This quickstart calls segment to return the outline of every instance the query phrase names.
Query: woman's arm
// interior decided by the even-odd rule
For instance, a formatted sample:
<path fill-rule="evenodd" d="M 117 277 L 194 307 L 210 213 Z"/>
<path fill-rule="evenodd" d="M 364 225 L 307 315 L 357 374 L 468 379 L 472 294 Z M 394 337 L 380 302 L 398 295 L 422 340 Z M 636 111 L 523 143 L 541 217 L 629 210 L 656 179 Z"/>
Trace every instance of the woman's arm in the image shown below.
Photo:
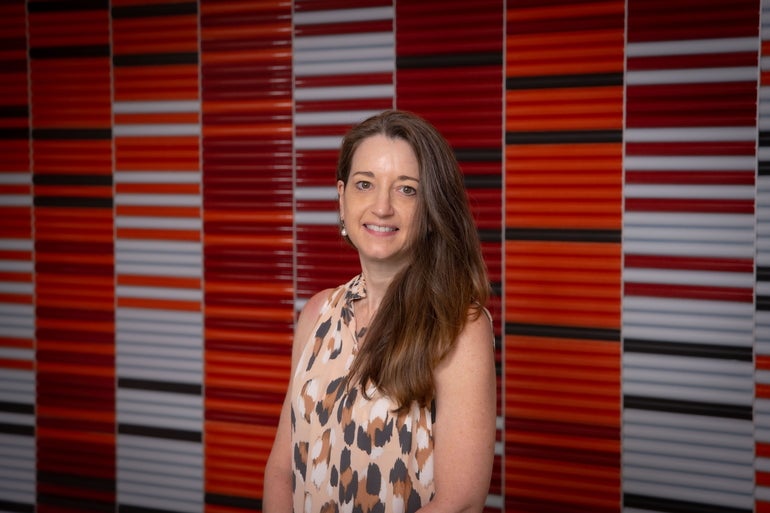
<path fill-rule="evenodd" d="M 476 319 L 470 320 L 458 338 L 456 346 L 435 371 L 437 417 L 434 426 L 434 465 L 435 497 L 419 512 L 482 512 L 489 488 L 494 457 L 496 434 L 496 376 L 494 354 L 494 336 L 489 318 L 482 313 Z"/>
<path fill-rule="evenodd" d="M 284 400 L 274 441 L 265 469 L 262 508 L 263 513 L 285 513 L 293 510 L 292 487 L 293 477 L 291 435 L 291 395 L 292 385 L 291 380 Z M 297 322 L 292 348 L 291 373 L 293 374 L 303 349 L 311 336 L 311 331 L 320 314 L 320 310 L 331 291 L 328 289 L 313 296 L 304 307 Z"/>

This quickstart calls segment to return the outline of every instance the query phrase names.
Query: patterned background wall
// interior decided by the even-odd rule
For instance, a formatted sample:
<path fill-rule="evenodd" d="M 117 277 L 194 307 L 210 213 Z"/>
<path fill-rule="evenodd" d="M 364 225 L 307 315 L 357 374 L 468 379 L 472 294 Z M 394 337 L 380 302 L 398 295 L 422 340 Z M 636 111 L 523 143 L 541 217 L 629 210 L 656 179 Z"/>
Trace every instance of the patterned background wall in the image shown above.
<path fill-rule="evenodd" d="M 396 107 L 423 114 L 448 137 L 462 166 L 492 283 L 499 377 L 499 441 L 487 511 L 539 513 L 770 513 L 770 127 L 769 80 L 770 8 L 758 0 L 478 0 L 471 2 L 428 0 L 3 0 L 0 4 L 0 512 L 236 513 L 261 510 L 262 476 L 288 377 L 293 320 L 314 291 L 344 282 L 357 270 L 357 256 L 338 237 L 334 167 L 341 136 L 353 123 L 384 109 Z"/>

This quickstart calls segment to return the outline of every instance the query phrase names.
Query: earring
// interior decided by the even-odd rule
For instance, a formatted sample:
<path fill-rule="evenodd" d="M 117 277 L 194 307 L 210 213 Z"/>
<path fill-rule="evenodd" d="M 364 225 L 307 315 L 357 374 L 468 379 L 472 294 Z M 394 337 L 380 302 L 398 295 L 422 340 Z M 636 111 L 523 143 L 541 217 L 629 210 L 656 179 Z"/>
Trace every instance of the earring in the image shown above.
<path fill-rule="evenodd" d="M 345 227 L 344 224 L 344 220 L 342 220 L 341 223 L 342 225 L 341 230 L 340 232 L 342 237 L 346 237 L 347 236 L 347 232 Z"/>

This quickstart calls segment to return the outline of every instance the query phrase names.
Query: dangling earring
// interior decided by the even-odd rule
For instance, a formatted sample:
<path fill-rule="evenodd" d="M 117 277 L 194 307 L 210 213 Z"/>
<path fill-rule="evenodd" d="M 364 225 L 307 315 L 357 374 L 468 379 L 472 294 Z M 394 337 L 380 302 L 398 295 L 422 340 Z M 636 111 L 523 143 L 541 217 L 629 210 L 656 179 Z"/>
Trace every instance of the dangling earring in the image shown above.
<path fill-rule="evenodd" d="M 344 220 L 341 220 L 341 226 L 342 224 L 341 230 L 340 232 L 342 237 L 347 237 L 347 232 L 344 224 Z"/>

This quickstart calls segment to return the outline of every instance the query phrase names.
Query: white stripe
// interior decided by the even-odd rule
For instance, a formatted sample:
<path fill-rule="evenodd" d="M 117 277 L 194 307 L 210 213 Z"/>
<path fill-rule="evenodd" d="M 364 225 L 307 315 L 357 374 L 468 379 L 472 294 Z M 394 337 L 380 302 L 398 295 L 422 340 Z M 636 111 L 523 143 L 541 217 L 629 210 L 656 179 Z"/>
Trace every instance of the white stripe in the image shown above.
<path fill-rule="evenodd" d="M 296 26 L 314 24 L 338 23 L 392 19 L 395 17 L 395 12 L 393 7 L 373 7 L 369 8 L 339 9 L 318 11 L 296 12 L 293 13 L 292 20 Z"/>
<path fill-rule="evenodd" d="M 624 212 L 623 219 L 625 226 L 677 226 L 689 228 L 698 227 L 717 227 L 749 230 L 754 231 L 754 217 L 749 214 L 734 214 L 678 213 L 640 212 Z"/>
<path fill-rule="evenodd" d="M 10 172 L 8 173 L 0 173 L 0 184 L 5 185 L 32 185 L 32 173 L 28 172 Z"/>
<path fill-rule="evenodd" d="M 157 264 L 161 263 L 174 264 L 185 266 L 193 265 L 197 266 L 202 265 L 202 256 L 198 253 L 186 253 L 168 252 L 156 253 L 147 251 L 127 250 L 120 250 L 116 252 L 116 263 L 152 263 Z"/>
<path fill-rule="evenodd" d="M 115 137 L 131 137 L 154 136 L 199 136 L 201 133 L 200 124 L 174 123 L 163 124 L 160 123 L 156 124 L 116 124 L 113 128 L 113 133 Z"/>
<path fill-rule="evenodd" d="M 753 200 L 755 196 L 754 186 L 750 185 L 674 185 L 670 184 L 660 185 L 627 184 L 624 188 L 624 195 L 629 198 L 692 199 L 732 199 Z"/>
<path fill-rule="evenodd" d="M 295 61 L 303 62 L 308 60 L 311 55 L 328 54 L 332 56 L 331 60 L 335 60 L 333 56 L 338 55 L 337 60 L 343 60 L 346 55 L 357 56 L 361 58 L 369 56 L 379 55 L 385 49 L 389 49 L 392 53 L 395 46 L 395 35 L 391 32 L 374 32 L 370 33 L 336 34 L 335 35 L 305 36 L 296 37 L 294 41 L 294 55 Z"/>
<path fill-rule="evenodd" d="M 132 286 L 124 285 L 118 285 L 116 288 L 116 296 L 128 298 L 142 298 L 165 299 L 180 300 L 201 301 L 203 295 L 201 289 L 185 289 L 165 287 Z"/>
<path fill-rule="evenodd" d="M 120 193 L 115 195 L 115 201 L 116 205 L 156 206 L 193 206 L 198 207 L 202 206 L 202 200 L 199 195 L 179 194 L 136 194 Z"/>
<path fill-rule="evenodd" d="M 185 348 L 191 348 L 200 349 L 202 342 L 202 337 L 199 335 L 183 335 L 179 334 L 167 335 L 155 333 L 149 333 L 125 331 L 117 331 L 116 336 L 118 348 L 122 348 L 128 345 L 136 344 L 154 347 L 164 347 L 162 346 Z"/>
<path fill-rule="evenodd" d="M 126 216 L 116 216 L 115 225 L 118 228 L 147 228 L 166 229 L 199 230 L 202 228 L 202 220 L 197 218 L 162 217 Z"/>
<path fill-rule="evenodd" d="M 156 333 L 166 333 L 193 336 L 200 336 L 203 330 L 201 319 L 197 319 L 198 322 L 191 324 L 185 324 L 174 322 L 154 322 L 143 320 L 131 320 L 117 319 L 116 324 L 116 330 L 123 332 Z"/>
<path fill-rule="evenodd" d="M 156 253 L 193 254 L 202 255 L 202 243 L 198 242 L 170 241 L 150 241 L 127 239 L 117 239 L 115 245 L 117 251 L 144 251 Z"/>
<path fill-rule="evenodd" d="M 157 345 L 119 344 L 117 353 L 118 358 L 129 357 L 139 357 L 143 356 L 154 357 L 160 360 L 165 359 L 173 364 L 176 360 L 184 360 L 193 361 L 201 359 L 203 350 L 201 343 L 195 347 L 171 346 L 164 347 Z M 199 333 L 192 335 L 201 335 Z M 198 340 L 202 340 L 201 336 Z"/>
<path fill-rule="evenodd" d="M 692 242 L 715 242 L 728 244 L 733 243 L 751 244 L 754 239 L 753 231 L 745 229 L 715 228 L 709 228 L 682 226 L 671 227 L 663 226 L 627 226 L 624 231 L 624 239 L 631 241 L 641 241 L 662 242 L 669 241 Z M 624 251 L 629 255 L 633 252 Z"/>
<path fill-rule="evenodd" d="M 178 265 L 170 264 L 166 265 L 148 264 L 122 264 L 118 263 L 115 267 L 117 274 L 126 274 L 150 276 L 196 277 L 201 275 L 202 265 Z"/>
<path fill-rule="evenodd" d="M 755 141 L 757 137 L 757 130 L 753 127 L 690 127 L 686 128 L 626 128 L 623 133 L 623 137 L 626 142 L 687 142 L 691 141 L 700 142 Z"/>
<path fill-rule="evenodd" d="M 167 184 L 196 184 L 202 182 L 202 175 L 200 171 L 119 171 L 114 173 L 115 183 L 118 184 L 154 183 Z"/>
<path fill-rule="evenodd" d="M 6 250 L 10 250 L 31 251 L 34 249 L 34 244 L 32 240 L 28 239 L 22 239 L 0 238 L 0 249 Z"/>
<path fill-rule="evenodd" d="M 35 360 L 35 351 L 32 349 L 23 349 L 6 347 L 0 346 L 0 358 L 30 362 Z M 4 336 L 9 336 L 8 330 L 3 326 L 3 332 Z"/>
<path fill-rule="evenodd" d="M 628 170 L 660 171 L 679 170 L 718 171 L 728 170 L 737 171 L 754 171 L 757 165 L 755 157 L 751 156 L 626 156 L 624 160 L 624 167 Z"/>
<path fill-rule="evenodd" d="M 331 211 L 297 211 L 295 215 L 295 223 L 298 225 L 314 225 L 335 226 L 339 224 L 339 216 L 337 212 Z"/>
<path fill-rule="evenodd" d="M 296 113 L 294 118 L 296 126 L 333 125 L 353 125 L 371 116 L 378 114 L 380 110 L 361 110 L 359 111 L 332 111 L 320 112 Z"/>
<path fill-rule="evenodd" d="M 201 109 L 201 103 L 196 100 L 169 100 L 167 101 L 117 101 L 113 103 L 113 113 L 118 114 L 162 113 L 176 113 L 199 112 Z"/>
<path fill-rule="evenodd" d="M 656 284 L 685 285 L 697 285 L 725 287 L 738 287 L 751 288 L 755 285 L 753 273 L 740 273 L 699 271 L 655 269 L 625 268 L 623 272 L 623 278 L 625 282 Z"/>
<path fill-rule="evenodd" d="M 129 307 L 119 307 L 116 308 L 116 320 L 118 323 L 135 321 L 144 322 L 151 322 L 155 321 L 160 324 L 169 325 L 191 325 L 202 326 L 202 313 L 198 312 L 185 312 L 156 309 Z"/>
<path fill-rule="evenodd" d="M 190 383 L 197 384 L 201 382 L 202 368 L 187 371 L 177 368 L 171 369 L 167 368 L 155 369 L 147 367 L 141 362 L 134 365 L 119 360 L 116 362 L 117 376 L 138 379 L 156 380 L 162 382 L 185 383 Z"/>
<path fill-rule="evenodd" d="M 0 282 L 0 292 L 4 293 L 17 294 L 32 295 L 34 292 L 34 284 L 30 283 L 16 282 Z"/>
<path fill-rule="evenodd" d="M 0 260 L 0 271 L 7 272 L 34 272 L 34 263 L 30 261 L 6 260 Z"/>
<path fill-rule="evenodd" d="M 26 207 L 31 207 L 33 204 L 32 193 L 23 193 L 21 194 L 0 194 L 0 206 L 9 207 L 7 206 Z"/>
<path fill-rule="evenodd" d="M 629 43 L 626 47 L 626 53 L 627 57 L 664 56 L 669 55 L 691 55 L 736 52 L 755 52 L 759 50 L 759 41 L 754 36 L 744 38 L 730 38 L 660 41 L 640 43 Z"/>
<path fill-rule="evenodd" d="M 754 258 L 754 244 L 734 244 L 726 245 L 720 242 L 710 243 L 688 243 L 673 241 L 664 242 L 644 240 L 640 241 L 626 240 L 624 235 L 623 249 L 626 253 L 642 255 L 657 255 L 705 257 L 744 258 Z"/>
<path fill-rule="evenodd" d="M 338 198 L 338 192 L 336 187 L 332 186 L 324 187 L 326 186 L 319 186 L 307 187 L 299 186 L 295 188 L 294 197 L 297 200 L 332 200 L 336 201 Z"/>
<path fill-rule="evenodd" d="M 338 150 L 342 141 L 342 136 L 318 136 L 306 137 L 295 137 L 294 146 L 295 150 Z"/>
<path fill-rule="evenodd" d="M 392 84 L 383 84 L 381 85 L 336 86 L 334 87 L 297 87 L 294 92 L 294 97 L 296 101 L 315 101 L 345 99 L 391 98 L 395 96 L 395 86 Z"/>
<path fill-rule="evenodd" d="M 720 314 L 709 315 L 685 314 L 676 312 L 656 311 L 640 311 L 627 308 L 623 313 L 623 323 L 630 325 L 656 325 L 681 328 L 695 326 L 702 328 L 727 331 L 751 331 L 753 327 L 752 318 L 732 317 Z"/>
<path fill-rule="evenodd" d="M 295 75 L 299 77 L 308 76 L 323 76 L 353 74 L 380 73 L 389 73 L 394 71 L 395 67 L 395 63 L 393 58 L 383 58 L 381 59 L 368 59 L 349 62 L 343 61 L 311 63 L 295 65 Z"/>
<path fill-rule="evenodd" d="M 747 81 L 756 82 L 758 72 L 756 67 L 732 67 L 727 68 L 682 69 L 668 70 L 634 71 L 626 71 L 626 84 L 632 86 L 662 84 L 677 84 L 731 82 L 740 82 Z"/>
<path fill-rule="evenodd" d="M 751 348 L 753 343 L 753 337 L 750 331 L 744 333 L 728 332 L 723 331 L 717 332 L 710 329 L 693 329 L 666 327 L 660 327 L 653 325 L 633 325 L 624 321 L 622 328 L 624 338 L 635 338 L 654 341 L 675 342 L 686 344 L 714 344 L 734 347 Z"/>

